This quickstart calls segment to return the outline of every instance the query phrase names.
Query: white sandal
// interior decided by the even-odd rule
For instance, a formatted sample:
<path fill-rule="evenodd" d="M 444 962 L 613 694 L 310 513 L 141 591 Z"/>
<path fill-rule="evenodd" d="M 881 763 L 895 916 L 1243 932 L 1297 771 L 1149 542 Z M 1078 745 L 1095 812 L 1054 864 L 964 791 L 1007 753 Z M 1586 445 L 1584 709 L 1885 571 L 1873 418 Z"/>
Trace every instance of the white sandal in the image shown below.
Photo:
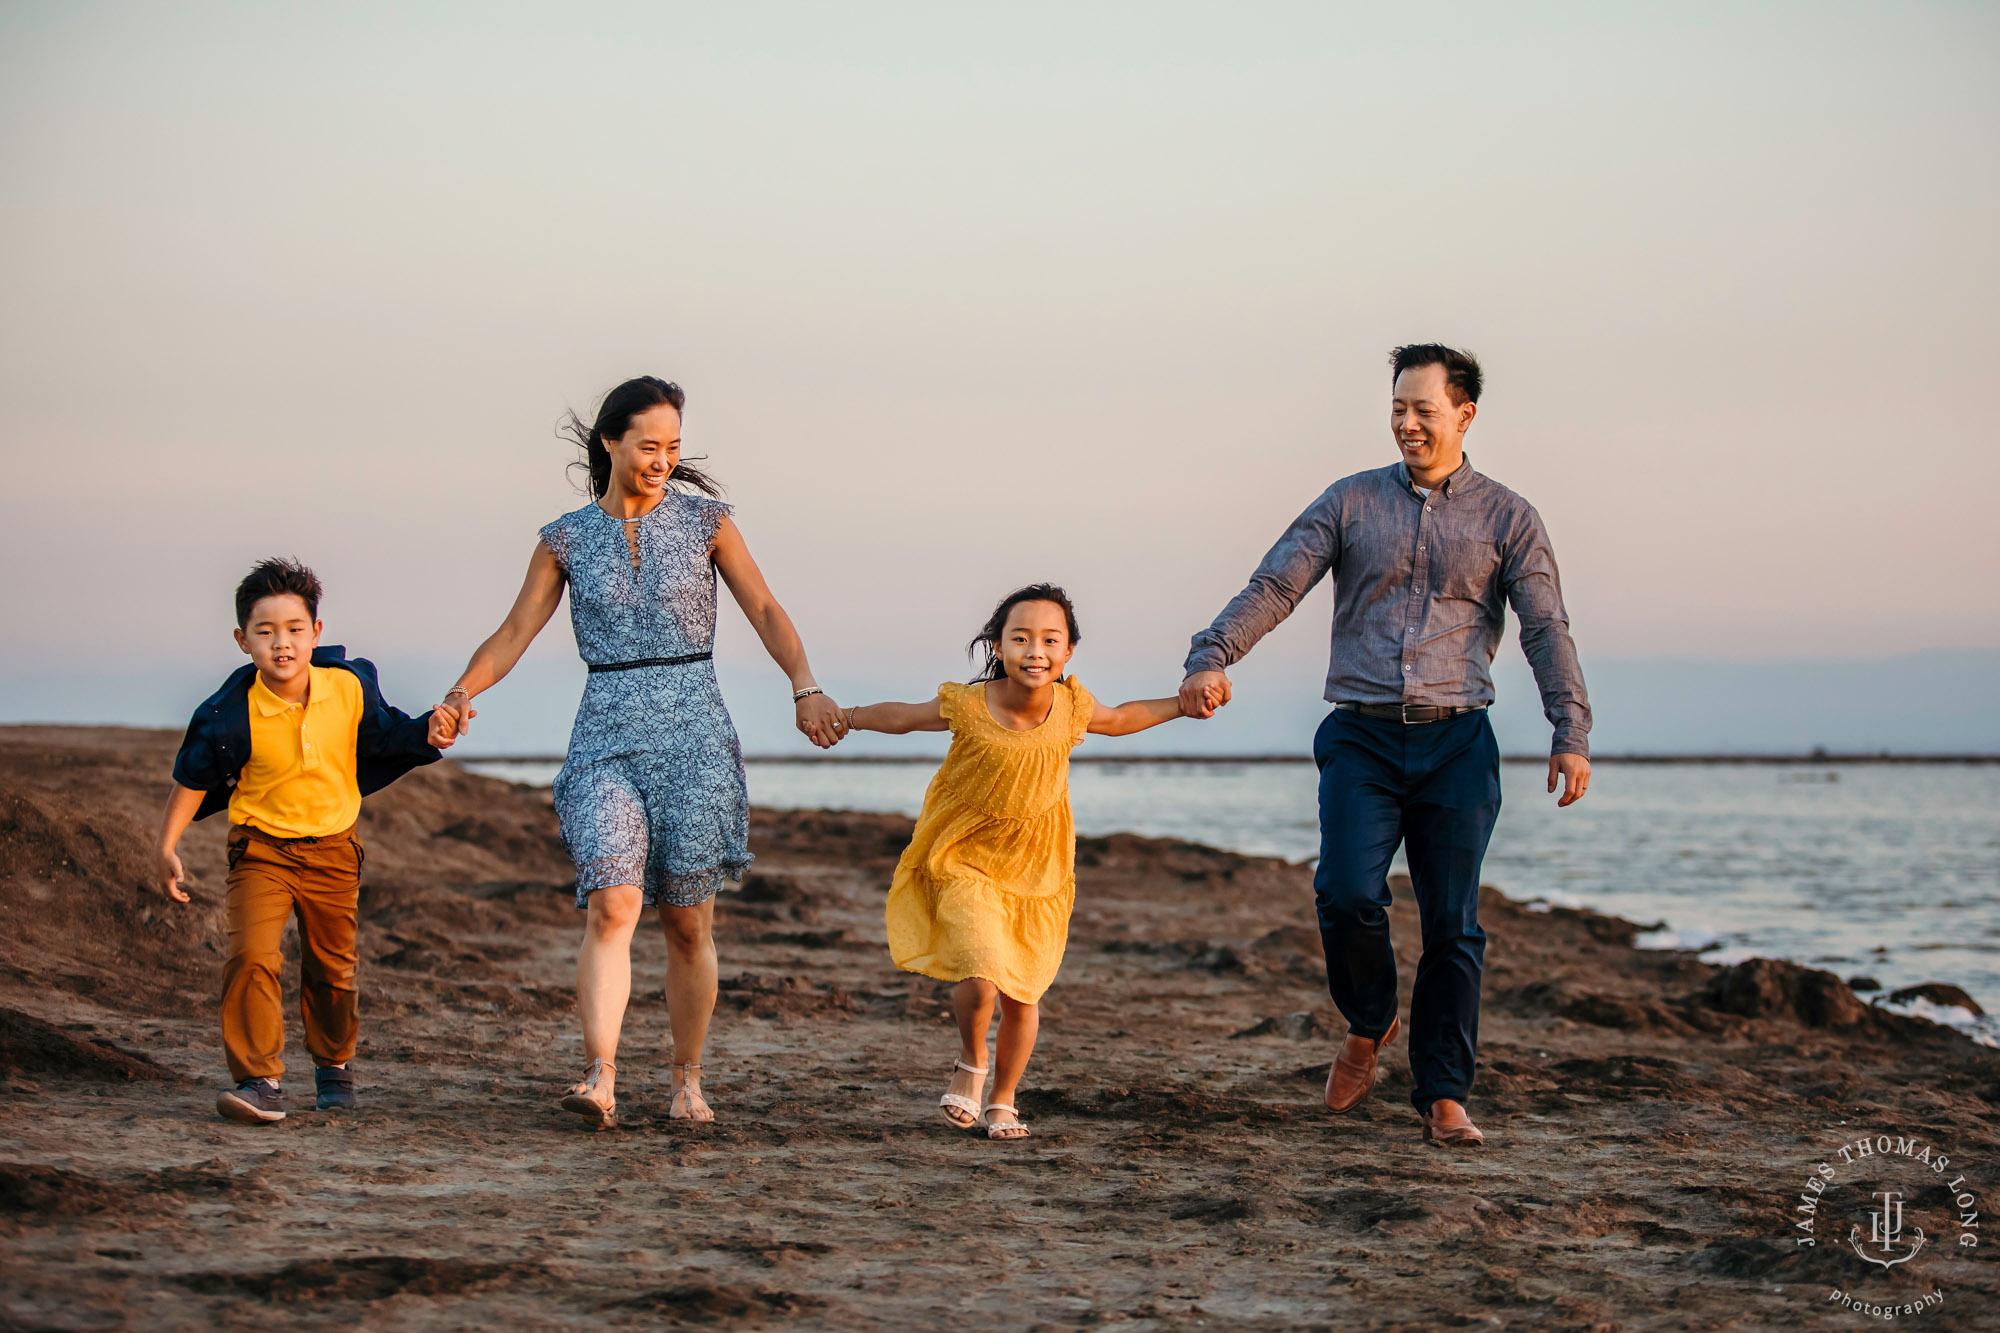
<path fill-rule="evenodd" d="M 948 1114 L 943 1117 L 956 1128 L 970 1130 L 978 1127 L 981 1114 L 980 1104 L 976 1099 L 947 1091 L 940 1099 L 939 1105 L 944 1111 L 957 1110 L 962 1112 L 969 1118 L 962 1121 Z M 955 1070 L 974 1074 L 980 1077 L 979 1088 L 983 1090 L 987 1068 L 967 1065 L 962 1060 L 954 1059 Z"/>
<path fill-rule="evenodd" d="M 1009 1104 L 993 1103 L 983 1107 L 982 1115 L 989 1140 L 1014 1140 L 1029 1137 L 1031 1132 L 1020 1120 L 1017 1108 Z M 994 1123 L 990 1121 L 990 1113 L 995 1110 L 1006 1110 L 1015 1114 L 1016 1119 L 1012 1122 Z"/>
<path fill-rule="evenodd" d="M 608 1127 L 615 1121 L 615 1096 L 607 1103 L 600 1103 L 588 1095 L 596 1086 L 603 1070 L 616 1071 L 616 1065 L 599 1057 L 591 1061 L 583 1079 L 571 1087 L 559 1103 L 561 1109 L 587 1117 L 595 1121 L 598 1128 Z"/>

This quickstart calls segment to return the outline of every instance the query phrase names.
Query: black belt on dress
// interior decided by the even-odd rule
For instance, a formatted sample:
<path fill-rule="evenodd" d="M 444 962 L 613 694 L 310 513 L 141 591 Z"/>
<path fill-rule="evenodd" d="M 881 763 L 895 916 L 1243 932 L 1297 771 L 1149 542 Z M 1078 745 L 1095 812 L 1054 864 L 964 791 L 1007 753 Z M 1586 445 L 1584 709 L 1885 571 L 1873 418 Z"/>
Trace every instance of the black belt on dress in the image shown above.
<path fill-rule="evenodd" d="M 713 652 L 702 652 L 678 656 L 651 658 L 612 663 L 588 663 L 588 671 L 592 673 L 621 671 L 654 666 L 676 666 L 711 660 Z"/>
<path fill-rule="evenodd" d="M 1400 721 L 1407 725 L 1427 724 L 1482 710 L 1487 706 L 1451 706 L 1338 702 L 1333 706 L 1338 710 L 1356 711 L 1365 716 Z"/>

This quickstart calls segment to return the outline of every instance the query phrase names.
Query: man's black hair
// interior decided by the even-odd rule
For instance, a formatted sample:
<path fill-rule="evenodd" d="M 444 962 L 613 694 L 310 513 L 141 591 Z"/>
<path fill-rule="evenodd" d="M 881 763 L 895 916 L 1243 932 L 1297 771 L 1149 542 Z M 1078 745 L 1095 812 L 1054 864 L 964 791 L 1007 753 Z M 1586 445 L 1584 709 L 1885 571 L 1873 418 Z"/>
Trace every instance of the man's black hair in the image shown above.
<path fill-rule="evenodd" d="M 1477 360 L 1470 354 L 1436 342 L 1397 346 L 1391 351 L 1392 383 L 1407 369 L 1436 364 L 1445 367 L 1448 394 L 1456 406 L 1468 401 L 1477 402 L 1483 386 L 1483 375 Z"/>
<path fill-rule="evenodd" d="M 310 619 L 318 620 L 317 610 L 322 592 L 321 582 L 312 571 L 297 561 L 273 557 L 258 562 L 236 588 L 235 603 L 239 630 L 247 628 L 252 610 L 258 602 L 268 597 L 289 594 L 298 596 L 304 603 Z"/>

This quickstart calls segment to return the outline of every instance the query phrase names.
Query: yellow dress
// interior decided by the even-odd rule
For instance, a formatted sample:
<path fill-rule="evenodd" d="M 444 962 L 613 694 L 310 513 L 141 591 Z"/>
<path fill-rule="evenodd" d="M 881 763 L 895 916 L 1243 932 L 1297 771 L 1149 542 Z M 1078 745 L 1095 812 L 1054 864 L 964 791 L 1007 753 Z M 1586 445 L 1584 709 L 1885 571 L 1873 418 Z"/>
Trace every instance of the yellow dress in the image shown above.
<path fill-rule="evenodd" d="M 1067 785 L 1070 750 L 1084 738 L 1094 706 L 1093 697 L 1072 679 L 1056 684 L 1048 719 L 1032 731 L 1013 731 L 995 721 L 986 705 L 984 685 L 942 684 L 937 696 L 953 737 L 948 753 L 927 791 L 910 846 L 900 859 L 886 902 L 887 936 L 897 967 L 948 982 L 984 977 L 1017 1002 L 1036 1003 L 1054 979 L 1063 956 L 1074 897 L 1075 832 Z"/>

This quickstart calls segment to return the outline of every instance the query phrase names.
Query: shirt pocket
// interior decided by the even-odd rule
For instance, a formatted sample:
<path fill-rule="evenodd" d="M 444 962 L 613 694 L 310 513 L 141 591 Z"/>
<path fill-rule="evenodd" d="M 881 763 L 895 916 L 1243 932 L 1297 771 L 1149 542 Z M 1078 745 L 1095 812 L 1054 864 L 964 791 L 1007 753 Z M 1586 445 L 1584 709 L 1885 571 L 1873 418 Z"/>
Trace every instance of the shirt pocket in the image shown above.
<path fill-rule="evenodd" d="M 1494 597 L 1500 563 L 1498 543 L 1490 537 L 1445 532 L 1439 538 L 1441 560 L 1435 572 L 1435 584 L 1439 595 L 1450 598 L 1486 602 Z"/>

